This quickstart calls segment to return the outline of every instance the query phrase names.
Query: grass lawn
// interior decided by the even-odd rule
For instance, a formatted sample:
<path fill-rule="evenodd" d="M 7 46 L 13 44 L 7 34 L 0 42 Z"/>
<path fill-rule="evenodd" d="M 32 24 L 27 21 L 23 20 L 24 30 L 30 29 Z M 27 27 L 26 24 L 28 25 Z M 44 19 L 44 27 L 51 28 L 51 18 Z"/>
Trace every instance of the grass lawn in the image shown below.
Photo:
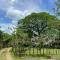
<path fill-rule="evenodd" d="M 10 57 L 10 60 L 60 60 L 60 49 L 41 49 L 41 51 L 38 51 L 38 55 L 37 55 L 37 49 L 34 49 L 34 55 L 33 55 L 33 48 L 30 50 L 30 55 L 29 55 L 29 50 L 26 51 L 26 53 L 28 55 L 22 56 L 22 57 L 14 56 L 14 54 L 13 53 L 11 53 L 10 48 L 7 48 L 0 51 L 0 60 L 9 60 Z M 43 55 L 43 51 L 44 51 L 44 55 Z M 40 53 L 41 52 L 41 53 Z M 40 54 L 41 54 L 41 55 Z"/>
<path fill-rule="evenodd" d="M 52 54 L 56 55 L 54 54 L 60 54 L 60 49 L 45 49 L 45 48 L 37 51 L 37 49 L 34 49 L 34 53 L 32 48 L 30 51 L 30 54 L 34 55 L 32 54 L 36 55 L 34 54 L 39 54 L 44 55 L 42 54 L 49 55 L 54 55 Z M 26 53 L 27 54 L 29 55 L 29 50 L 27 50 Z"/>
<path fill-rule="evenodd" d="M 60 60 L 60 49 L 41 49 L 41 51 L 38 51 L 38 56 L 37 53 L 37 48 L 36 50 L 35 48 L 33 53 L 33 49 L 30 50 L 30 56 L 29 54 L 29 50 L 26 51 L 27 56 L 20 57 L 14 56 L 15 60 L 49 60 L 47 59 L 52 60 Z M 43 52 L 44 50 L 44 54 L 43 56 Z M 34 57 L 33 55 L 34 53 Z M 40 56 L 40 54 L 41 54 L 41 55 Z M 51 58 L 50 59 L 50 57 L 51 57 Z"/>

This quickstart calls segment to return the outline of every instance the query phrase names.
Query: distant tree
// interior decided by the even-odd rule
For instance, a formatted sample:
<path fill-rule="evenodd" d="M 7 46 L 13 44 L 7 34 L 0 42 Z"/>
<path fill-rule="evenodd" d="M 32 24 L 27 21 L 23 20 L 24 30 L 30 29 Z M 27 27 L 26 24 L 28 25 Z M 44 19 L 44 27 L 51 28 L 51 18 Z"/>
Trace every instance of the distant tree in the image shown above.
<path fill-rule="evenodd" d="M 56 16 L 60 16 L 60 0 L 56 0 L 55 3 L 55 8 Z"/>
<path fill-rule="evenodd" d="M 0 43 L 2 41 L 3 37 L 3 33 L 0 29 Z"/>
<path fill-rule="evenodd" d="M 0 29 L 0 48 L 2 48 L 3 44 L 2 43 L 3 37 L 3 33 Z"/>

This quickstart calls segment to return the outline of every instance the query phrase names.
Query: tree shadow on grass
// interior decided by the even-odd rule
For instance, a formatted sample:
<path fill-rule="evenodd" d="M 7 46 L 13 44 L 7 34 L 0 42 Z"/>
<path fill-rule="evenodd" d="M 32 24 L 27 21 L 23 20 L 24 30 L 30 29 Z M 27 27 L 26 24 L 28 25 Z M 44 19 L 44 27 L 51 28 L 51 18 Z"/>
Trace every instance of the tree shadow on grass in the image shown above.
<path fill-rule="evenodd" d="M 40 54 L 42 55 L 38 54 L 35 55 L 31 54 L 28 56 L 35 57 L 42 57 L 47 59 L 51 59 L 52 57 L 50 55 Z"/>

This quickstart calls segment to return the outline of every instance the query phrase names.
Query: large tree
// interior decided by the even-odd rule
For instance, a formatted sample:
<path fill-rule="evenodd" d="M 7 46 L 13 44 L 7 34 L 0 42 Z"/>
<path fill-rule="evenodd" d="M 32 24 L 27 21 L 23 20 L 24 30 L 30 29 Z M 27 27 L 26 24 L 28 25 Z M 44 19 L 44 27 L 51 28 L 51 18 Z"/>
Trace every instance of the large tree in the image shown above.
<path fill-rule="evenodd" d="M 54 33 L 57 32 L 56 29 L 57 31 L 56 26 L 60 25 L 60 21 L 58 21 L 58 20 L 55 16 L 51 15 L 50 14 L 45 12 L 40 12 L 42 13 L 32 13 L 32 14 L 27 16 L 23 19 L 19 20 L 18 24 L 18 28 L 23 29 L 24 32 L 28 33 L 29 38 L 32 38 L 34 36 L 42 37 L 43 38 L 45 36 L 48 36 L 48 40 L 50 40 L 51 39 L 54 40 L 53 37 L 54 39 L 56 34 Z M 41 39 L 40 42 L 44 40 L 40 38 L 38 39 Z M 48 34 L 49 35 L 47 35 L 47 34 Z M 50 39 L 49 39 L 49 38 L 50 38 Z"/>

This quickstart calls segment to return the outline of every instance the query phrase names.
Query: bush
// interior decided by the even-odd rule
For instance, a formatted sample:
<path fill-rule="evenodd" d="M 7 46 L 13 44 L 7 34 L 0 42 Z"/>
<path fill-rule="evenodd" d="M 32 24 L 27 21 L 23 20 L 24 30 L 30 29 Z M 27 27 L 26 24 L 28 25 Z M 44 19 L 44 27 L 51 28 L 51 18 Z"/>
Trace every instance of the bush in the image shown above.
<path fill-rule="evenodd" d="M 1 43 L 0 45 L 0 49 L 3 47 Z"/>
<path fill-rule="evenodd" d="M 20 56 L 26 55 L 25 54 L 25 53 L 27 49 L 28 48 L 20 47 L 18 49 L 18 47 L 13 50 L 13 51 L 15 55 Z"/>

